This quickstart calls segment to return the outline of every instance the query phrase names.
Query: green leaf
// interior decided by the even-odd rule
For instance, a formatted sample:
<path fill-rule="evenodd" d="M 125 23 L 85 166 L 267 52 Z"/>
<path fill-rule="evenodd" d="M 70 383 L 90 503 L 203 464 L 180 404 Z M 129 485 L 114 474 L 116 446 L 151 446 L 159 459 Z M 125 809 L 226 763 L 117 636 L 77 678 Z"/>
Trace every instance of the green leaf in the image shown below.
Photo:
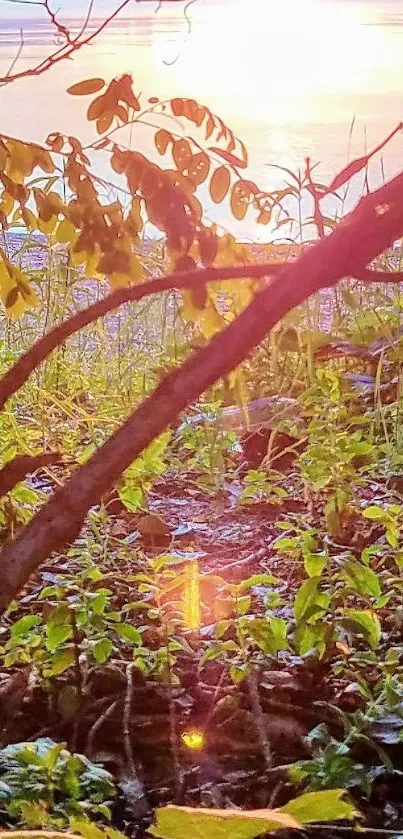
<path fill-rule="evenodd" d="M 318 589 L 319 577 L 312 577 L 303 583 L 296 595 L 294 603 L 294 613 L 295 619 L 299 622 L 307 615 L 315 604 Z"/>
<path fill-rule="evenodd" d="M 138 645 L 141 644 L 141 634 L 138 629 L 130 624 L 126 623 L 116 624 L 114 627 L 114 631 L 121 639 L 125 640 L 134 645 Z"/>
<path fill-rule="evenodd" d="M 343 563 L 342 576 L 353 591 L 364 596 L 370 595 L 378 598 L 381 594 L 380 584 L 376 573 L 367 566 L 359 562 L 348 559 Z"/>
<path fill-rule="evenodd" d="M 316 554 L 314 553 L 308 553 L 304 555 L 304 565 L 307 575 L 312 578 L 315 577 L 319 577 L 322 573 L 327 564 L 328 558 L 324 551 Z"/>
<path fill-rule="evenodd" d="M 278 617 L 272 617 L 270 618 L 257 618 L 252 621 L 248 627 L 250 636 L 254 639 L 262 651 L 268 655 L 276 655 L 278 652 L 289 649 L 289 647 L 286 636 L 287 634 L 287 625 L 285 621 Z"/>
<path fill-rule="evenodd" d="M 291 800 L 288 804 L 281 808 L 280 812 L 285 813 L 292 816 L 302 824 L 313 822 L 324 822 L 342 820 L 351 820 L 357 816 L 357 811 L 353 804 L 347 801 L 343 801 L 342 798 L 346 791 L 342 789 L 334 789 L 307 793 L 302 795 L 295 799 Z"/>
<path fill-rule="evenodd" d="M 57 676 L 61 674 L 74 664 L 75 660 L 75 654 L 74 649 L 72 646 L 71 648 L 63 649 L 55 653 L 52 657 L 50 666 L 49 671 L 49 676 Z"/>
<path fill-rule="evenodd" d="M 368 519 L 372 520 L 381 521 L 385 521 L 388 517 L 387 511 L 381 507 L 374 505 L 367 507 L 363 512 L 363 516 Z"/>
<path fill-rule="evenodd" d="M 73 630 L 71 624 L 67 625 L 52 625 L 46 624 L 46 647 L 50 652 L 54 652 L 64 643 L 72 638 L 73 634 Z"/>
<path fill-rule="evenodd" d="M 313 625 L 309 625 L 301 623 L 296 632 L 295 633 L 295 645 L 297 650 L 300 655 L 304 655 L 314 649 L 316 649 L 321 659 L 326 650 L 328 635 L 328 627 L 322 622 L 318 622 Z"/>
<path fill-rule="evenodd" d="M 153 835 L 162 839 L 188 839 L 193 835 L 200 839 L 250 839 L 266 832 L 288 828 L 296 828 L 300 826 L 296 819 L 290 815 L 276 810 L 259 810 L 241 812 L 237 810 L 200 809 L 187 807 L 171 806 L 156 809 L 156 825 L 148 830 Z"/>
<path fill-rule="evenodd" d="M 263 573 L 254 575 L 240 582 L 236 587 L 237 592 L 241 594 L 255 586 L 264 586 L 273 585 L 278 582 L 278 578 L 277 578 L 270 574 L 265 574 Z"/>
<path fill-rule="evenodd" d="M 378 616 L 374 613 L 368 610 L 346 609 L 344 612 L 344 617 L 356 624 L 360 627 L 368 641 L 371 648 L 374 649 L 378 646 L 381 638 L 381 625 Z"/>
<path fill-rule="evenodd" d="M 91 601 L 91 608 L 95 615 L 103 615 L 105 611 L 107 605 L 109 594 L 105 592 L 103 592 L 96 595 Z"/>
<path fill-rule="evenodd" d="M 229 674 L 231 679 L 234 684 L 240 684 L 246 678 L 247 674 L 247 670 L 246 665 L 240 666 L 235 665 L 231 665 L 229 669 Z"/>
<path fill-rule="evenodd" d="M 113 647 L 112 642 L 108 638 L 104 638 L 92 644 L 92 651 L 95 658 L 98 663 L 101 664 L 105 663 L 110 657 L 112 653 Z"/>
<path fill-rule="evenodd" d="M 38 615 L 26 615 L 18 620 L 11 626 L 10 633 L 12 637 L 22 636 L 29 632 L 33 628 L 41 624 L 43 619 Z"/>
<path fill-rule="evenodd" d="M 72 817 L 70 819 L 70 826 L 73 831 L 80 834 L 87 839 L 106 839 L 107 833 L 98 826 L 95 823 L 84 818 Z"/>

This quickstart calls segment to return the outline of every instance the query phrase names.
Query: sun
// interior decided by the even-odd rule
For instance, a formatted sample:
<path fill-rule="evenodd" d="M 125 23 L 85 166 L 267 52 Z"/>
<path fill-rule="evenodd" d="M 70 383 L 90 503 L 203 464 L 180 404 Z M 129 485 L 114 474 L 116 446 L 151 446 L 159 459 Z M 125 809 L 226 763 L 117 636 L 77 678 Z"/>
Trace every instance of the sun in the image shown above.
<path fill-rule="evenodd" d="M 192 24 L 190 33 L 184 32 L 182 37 L 169 44 L 157 38 L 152 47 L 155 60 L 169 61 L 173 49 L 177 49 L 178 59 L 168 70 L 172 81 L 182 88 L 184 79 L 191 94 L 202 99 L 216 91 L 217 98 L 226 103 L 226 112 L 237 108 L 237 101 L 248 101 L 248 113 L 268 117 L 277 122 L 306 120 L 310 118 L 311 97 L 325 94 L 343 94 L 352 90 L 365 90 L 370 83 L 374 53 L 379 57 L 388 47 L 379 28 L 362 26 L 360 6 L 338 0 L 253 0 L 251 15 L 251 0 L 233 0 L 229 3 L 208 3 L 201 0 L 192 7 Z"/>

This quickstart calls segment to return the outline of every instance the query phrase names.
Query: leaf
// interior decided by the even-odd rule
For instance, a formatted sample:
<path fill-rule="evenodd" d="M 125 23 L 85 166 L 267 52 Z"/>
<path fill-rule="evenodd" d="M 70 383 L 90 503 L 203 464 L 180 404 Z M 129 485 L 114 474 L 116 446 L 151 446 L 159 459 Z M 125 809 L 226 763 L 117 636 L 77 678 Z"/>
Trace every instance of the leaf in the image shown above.
<path fill-rule="evenodd" d="M 72 638 L 73 632 L 71 624 L 65 625 L 50 624 L 46 623 L 46 648 L 51 652 L 55 652 L 60 645 Z"/>
<path fill-rule="evenodd" d="M 402 130 L 402 124 L 399 124 L 396 129 L 393 130 L 384 141 L 383 141 L 369 153 L 353 161 L 344 168 L 333 180 L 324 194 L 327 194 L 335 191 L 346 183 L 352 177 L 364 169 L 367 165 L 370 159 L 386 145 L 398 131 Z"/>
<path fill-rule="evenodd" d="M 368 610 L 346 609 L 343 614 L 346 619 L 351 621 L 359 626 L 362 630 L 367 639 L 371 649 L 375 649 L 379 644 L 381 637 L 381 625 L 378 616 L 373 612 Z"/>
<path fill-rule="evenodd" d="M 55 234 L 56 241 L 59 243 L 72 244 L 75 240 L 77 235 L 75 227 L 68 219 L 65 219 L 60 222 Z"/>
<path fill-rule="evenodd" d="M 224 165 L 216 169 L 213 174 L 210 183 L 210 194 L 213 201 L 218 204 L 224 199 L 228 191 L 230 184 L 230 174 L 228 170 Z"/>
<path fill-rule="evenodd" d="M 113 115 L 114 117 L 113 111 L 109 110 L 102 114 L 102 115 L 97 121 L 96 127 L 99 134 L 102 134 L 108 131 L 113 121 Z"/>
<path fill-rule="evenodd" d="M 363 511 L 363 516 L 368 519 L 371 520 L 384 522 L 388 515 L 386 510 L 376 505 L 372 505 L 368 507 Z"/>
<path fill-rule="evenodd" d="M 348 801 L 343 801 L 342 798 L 346 791 L 342 789 L 331 789 L 327 790 L 312 792 L 304 794 L 292 800 L 286 805 L 280 809 L 280 812 L 287 814 L 295 818 L 302 824 L 313 822 L 322 822 L 342 820 L 351 820 L 357 816 L 357 811 L 353 804 Z"/>
<path fill-rule="evenodd" d="M 141 643 L 141 635 L 138 629 L 130 624 L 124 623 L 114 625 L 114 631 L 121 639 L 125 640 L 134 645 L 137 645 Z"/>
<path fill-rule="evenodd" d="M 78 96 L 94 94 L 100 91 L 105 85 L 105 81 L 101 78 L 92 78 L 73 85 L 68 88 L 67 92 L 72 95 L 78 95 Z"/>
<path fill-rule="evenodd" d="M 209 174 L 210 166 L 210 161 L 208 155 L 204 152 L 200 152 L 192 157 L 188 167 L 188 175 L 196 186 L 198 186 L 204 182 Z"/>
<path fill-rule="evenodd" d="M 243 220 L 246 214 L 248 208 L 249 194 L 250 193 L 246 193 L 242 186 L 239 185 L 243 182 L 239 181 L 233 185 L 231 196 L 231 209 L 234 216 L 237 220 Z"/>
<path fill-rule="evenodd" d="M 162 839 L 188 839 L 192 836 L 202 839 L 249 839 L 269 831 L 287 828 L 300 828 L 299 823 L 290 815 L 274 810 L 258 810 L 241 812 L 237 810 L 201 809 L 186 807 L 171 806 L 156 809 L 156 825 L 148 830 L 153 835 Z"/>
<path fill-rule="evenodd" d="M 154 142 L 157 150 L 161 156 L 165 154 L 168 146 L 173 140 L 172 135 L 166 129 L 161 129 L 156 133 Z"/>
<path fill-rule="evenodd" d="M 89 106 L 87 112 L 87 119 L 90 121 L 98 120 L 102 115 L 109 107 L 108 98 L 104 95 L 102 95 L 93 100 L 93 101 Z"/>
<path fill-rule="evenodd" d="M 184 100 L 180 98 L 176 98 L 172 100 L 171 101 L 171 107 L 174 115 L 177 116 L 182 116 L 184 113 Z"/>
<path fill-rule="evenodd" d="M 104 664 L 110 657 L 112 653 L 113 647 L 112 642 L 108 638 L 104 638 L 92 644 L 92 651 L 94 656 L 96 660 L 99 664 Z"/>
<path fill-rule="evenodd" d="M 361 563 L 351 560 L 347 560 L 343 563 L 342 576 L 353 591 L 364 596 L 369 595 L 375 597 L 379 597 L 381 593 L 380 583 L 376 574 L 373 570 Z"/>
<path fill-rule="evenodd" d="M 259 214 L 257 219 L 257 223 L 259 224 L 266 225 L 270 222 L 271 216 L 271 210 L 269 209 L 262 209 Z"/>
<path fill-rule="evenodd" d="M 64 672 L 75 663 L 75 656 L 74 647 L 69 648 L 60 650 L 53 655 L 51 660 L 50 669 L 50 676 L 58 676 Z"/>
<path fill-rule="evenodd" d="M 33 628 L 41 624 L 43 619 L 38 615 L 26 615 L 14 623 L 10 629 L 10 633 L 12 637 L 17 637 L 21 635 L 24 635 L 28 632 Z"/>
<path fill-rule="evenodd" d="M 296 595 L 294 605 L 294 614 L 297 621 L 300 622 L 307 614 L 315 603 L 317 594 L 319 579 L 318 577 L 313 577 L 306 581 L 305 581 L 299 589 Z"/>
<path fill-rule="evenodd" d="M 271 617 L 267 618 L 257 618 L 252 621 L 249 628 L 249 632 L 251 636 L 256 642 L 262 651 L 268 655 L 276 655 L 281 651 L 289 649 L 287 638 L 287 624 L 282 618 L 276 617 Z"/>
<path fill-rule="evenodd" d="M 304 557 L 304 565 L 306 572 L 309 577 L 319 577 L 322 573 L 327 564 L 328 558 L 324 551 L 316 554 L 314 553 L 307 553 Z"/>
<path fill-rule="evenodd" d="M 184 139 L 174 141 L 172 151 L 173 159 L 177 168 L 181 173 L 188 168 L 192 155 L 189 142 Z"/>
<path fill-rule="evenodd" d="M 249 590 L 255 586 L 269 586 L 274 585 L 278 582 L 278 578 L 270 574 L 264 573 L 256 574 L 249 577 L 240 582 L 236 587 L 236 591 L 240 594 L 244 592 Z"/>

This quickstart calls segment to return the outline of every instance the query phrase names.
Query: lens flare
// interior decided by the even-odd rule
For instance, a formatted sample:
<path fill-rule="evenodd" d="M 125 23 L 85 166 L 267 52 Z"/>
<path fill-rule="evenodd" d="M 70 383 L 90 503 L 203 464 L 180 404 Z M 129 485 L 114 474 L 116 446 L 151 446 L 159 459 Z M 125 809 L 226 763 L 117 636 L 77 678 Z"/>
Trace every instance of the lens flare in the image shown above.
<path fill-rule="evenodd" d="M 204 747 L 205 741 L 204 735 L 202 731 L 198 730 L 192 730 L 183 732 L 181 737 L 182 741 L 187 748 L 191 750 L 200 750 Z"/>
<path fill-rule="evenodd" d="M 200 585 L 198 562 L 194 560 L 187 565 L 185 574 L 186 578 L 184 596 L 184 623 L 187 629 L 192 630 L 196 630 L 200 628 L 201 620 Z"/>

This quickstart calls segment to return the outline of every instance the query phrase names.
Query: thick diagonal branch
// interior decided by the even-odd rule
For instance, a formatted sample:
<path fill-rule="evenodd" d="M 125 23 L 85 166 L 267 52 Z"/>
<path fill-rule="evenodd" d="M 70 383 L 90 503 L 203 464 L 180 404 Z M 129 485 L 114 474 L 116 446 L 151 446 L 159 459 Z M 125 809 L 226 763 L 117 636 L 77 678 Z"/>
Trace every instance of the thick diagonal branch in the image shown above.
<path fill-rule="evenodd" d="M 53 552 L 61 549 L 78 535 L 88 509 L 95 504 L 120 475 L 151 441 L 212 383 L 236 367 L 288 311 L 321 288 L 334 285 L 342 278 L 359 272 L 398 238 L 403 230 L 403 173 L 381 189 L 362 200 L 351 216 L 330 235 L 302 254 L 296 262 L 285 267 L 265 290 L 260 293 L 241 315 L 206 346 L 195 353 L 176 371 L 169 374 L 154 391 L 95 455 L 70 478 L 39 511 L 28 526 L 0 554 L 2 581 L 0 607 L 4 609 L 10 600 L 15 597 L 30 575 Z"/>

